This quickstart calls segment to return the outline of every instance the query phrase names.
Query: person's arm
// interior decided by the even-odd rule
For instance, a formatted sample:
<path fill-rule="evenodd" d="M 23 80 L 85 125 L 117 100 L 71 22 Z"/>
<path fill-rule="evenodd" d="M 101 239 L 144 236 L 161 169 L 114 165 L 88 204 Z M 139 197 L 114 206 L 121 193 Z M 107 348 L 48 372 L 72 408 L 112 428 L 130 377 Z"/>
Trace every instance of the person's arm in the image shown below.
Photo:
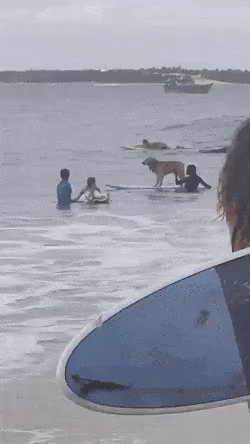
<path fill-rule="evenodd" d="M 176 185 L 180 185 L 184 184 L 187 180 L 187 178 L 179 179 L 178 178 L 176 174 L 175 175 L 175 181 Z"/>
<path fill-rule="evenodd" d="M 80 192 L 77 196 L 73 201 L 74 202 L 78 202 L 80 198 L 81 198 L 85 191 L 85 189 L 84 189 L 81 191 Z"/>
<path fill-rule="evenodd" d="M 70 184 L 68 184 L 68 192 L 69 202 L 72 203 L 76 202 L 76 199 L 72 199 L 71 195 L 72 197 L 72 189 Z"/>
<path fill-rule="evenodd" d="M 211 189 L 212 187 L 210 185 L 203 181 L 204 180 L 200 178 L 200 182 L 199 183 L 207 189 Z"/>
<path fill-rule="evenodd" d="M 72 200 L 71 198 L 72 192 L 71 185 L 68 183 L 67 186 L 67 192 L 69 201 L 71 204 Z"/>

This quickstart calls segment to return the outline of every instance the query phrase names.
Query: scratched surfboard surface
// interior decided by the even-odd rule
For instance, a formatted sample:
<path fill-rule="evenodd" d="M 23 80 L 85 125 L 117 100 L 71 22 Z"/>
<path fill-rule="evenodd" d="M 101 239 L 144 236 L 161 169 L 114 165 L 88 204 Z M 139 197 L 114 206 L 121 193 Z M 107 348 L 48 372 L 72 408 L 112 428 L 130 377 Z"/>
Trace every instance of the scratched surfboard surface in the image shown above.
<path fill-rule="evenodd" d="M 134 411 L 144 412 L 148 409 L 166 409 L 195 410 L 209 404 L 232 402 L 249 396 L 250 388 L 250 254 L 223 263 L 170 284 L 123 308 L 75 343 L 64 359 L 64 376 L 68 394 L 74 401 L 87 407 L 102 410 L 102 406 L 107 406 L 107 411 L 123 413 Z"/>

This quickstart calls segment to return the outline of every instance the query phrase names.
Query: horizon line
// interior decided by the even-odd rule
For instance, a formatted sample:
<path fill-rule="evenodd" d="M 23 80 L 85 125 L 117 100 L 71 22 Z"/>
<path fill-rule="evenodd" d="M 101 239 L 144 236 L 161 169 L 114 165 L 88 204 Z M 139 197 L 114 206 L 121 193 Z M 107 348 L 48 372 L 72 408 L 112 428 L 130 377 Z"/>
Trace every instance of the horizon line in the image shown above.
<path fill-rule="evenodd" d="M 34 71 L 32 72 L 43 71 L 80 71 L 78 72 L 85 71 L 97 71 L 101 72 L 116 71 L 126 71 L 130 70 L 131 71 L 150 70 L 154 69 L 157 70 L 161 70 L 165 68 L 168 69 L 182 70 L 191 71 L 217 71 L 215 70 L 224 71 L 229 71 L 229 70 L 233 71 L 250 72 L 250 67 L 249 69 L 239 68 L 204 68 L 206 67 L 200 68 L 192 68 L 182 67 L 181 65 L 173 66 L 169 66 L 165 65 L 160 67 L 152 66 L 136 68 L 126 68 L 122 67 L 110 68 L 56 68 L 47 68 L 43 67 L 39 68 L 31 68 L 33 67 L 22 69 L 14 68 L 10 68 L 0 69 L 0 72 L 27 72 Z"/>

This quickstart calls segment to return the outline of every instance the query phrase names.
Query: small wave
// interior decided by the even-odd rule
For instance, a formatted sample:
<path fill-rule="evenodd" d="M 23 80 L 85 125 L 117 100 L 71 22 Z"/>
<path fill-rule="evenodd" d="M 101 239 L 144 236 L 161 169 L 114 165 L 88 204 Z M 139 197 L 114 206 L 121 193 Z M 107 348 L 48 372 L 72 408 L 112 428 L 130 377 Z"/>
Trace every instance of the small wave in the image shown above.
<path fill-rule="evenodd" d="M 171 130 L 182 128 L 186 127 L 191 125 L 193 123 L 189 124 L 191 123 L 185 123 L 180 124 L 175 124 L 169 125 L 163 128 L 162 131 Z"/>
<path fill-rule="evenodd" d="M 3 162 L 2 161 L 1 166 L 18 166 L 22 164 L 21 161 L 16 161 L 18 162 Z"/>
<path fill-rule="evenodd" d="M 125 86 L 128 84 L 112 83 L 93 83 L 93 86 L 96 87 L 120 87 Z"/>
<path fill-rule="evenodd" d="M 167 126 L 162 129 L 162 131 L 172 130 L 184 128 L 189 127 L 189 128 L 193 126 L 198 124 L 198 125 L 203 122 L 207 122 L 215 120 L 220 120 L 224 117 L 205 117 L 203 118 L 195 119 L 187 123 L 174 124 L 170 125 Z"/>
<path fill-rule="evenodd" d="M 232 121 L 234 123 L 238 123 L 245 119 L 245 117 L 241 116 L 240 116 L 221 115 L 223 116 L 209 116 L 196 119 L 186 123 L 172 124 L 165 127 L 160 130 L 162 131 L 166 131 L 184 128 L 202 124 L 206 122 L 218 122 L 222 120 L 227 120 L 231 125 Z"/>

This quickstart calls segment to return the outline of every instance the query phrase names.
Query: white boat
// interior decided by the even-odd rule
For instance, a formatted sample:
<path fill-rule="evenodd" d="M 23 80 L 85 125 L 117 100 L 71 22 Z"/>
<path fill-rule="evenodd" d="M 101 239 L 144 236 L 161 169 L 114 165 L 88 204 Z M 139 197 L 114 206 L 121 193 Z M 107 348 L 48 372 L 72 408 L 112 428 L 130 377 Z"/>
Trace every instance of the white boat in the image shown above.
<path fill-rule="evenodd" d="M 195 83 L 194 79 L 190 75 L 182 74 L 178 74 L 172 73 L 174 74 L 168 74 L 165 78 L 164 89 L 166 93 L 190 94 L 208 94 L 212 87 L 214 83 L 201 84 L 203 83 Z"/>

